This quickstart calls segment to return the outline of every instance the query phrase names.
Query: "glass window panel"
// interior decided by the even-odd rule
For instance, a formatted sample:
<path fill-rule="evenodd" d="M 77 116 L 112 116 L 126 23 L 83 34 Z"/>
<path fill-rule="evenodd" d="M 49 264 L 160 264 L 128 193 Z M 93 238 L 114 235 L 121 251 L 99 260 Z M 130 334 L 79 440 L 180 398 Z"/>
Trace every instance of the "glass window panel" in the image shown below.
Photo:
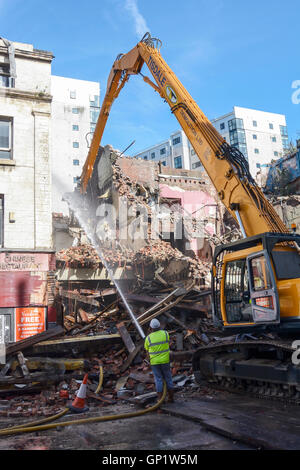
<path fill-rule="evenodd" d="M 265 256 L 260 256 L 262 257 L 252 259 L 251 261 L 252 281 L 254 290 L 256 291 L 268 289 L 272 287 L 271 279 L 269 270 L 267 266 Z"/>
<path fill-rule="evenodd" d="M 90 112 L 90 119 L 91 123 L 97 123 L 98 118 L 99 114 L 99 110 L 97 109 L 91 109 Z"/>
<path fill-rule="evenodd" d="M 11 123 L 8 121 L 0 121 L 0 149 L 5 149 L 9 150 L 10 148 L 10 129 Z"/>
<path fill-rule="evenodd" d="M 182 168 L 182 157 L 180 156 L 176 157 L 174 159 L 174 164 L 175 168 L 180 169 Z"/>

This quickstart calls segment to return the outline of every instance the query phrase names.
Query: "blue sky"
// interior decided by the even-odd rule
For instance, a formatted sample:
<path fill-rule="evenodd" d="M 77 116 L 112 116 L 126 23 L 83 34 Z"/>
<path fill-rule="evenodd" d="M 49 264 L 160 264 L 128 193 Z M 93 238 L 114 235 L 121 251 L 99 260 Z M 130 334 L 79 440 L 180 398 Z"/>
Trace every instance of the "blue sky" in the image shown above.
<path fill-rule="evenodd" d="M 125 53 L 134 47 L 146 30 L 163 41 L 162 55 L 206 115 L 211 119 L 231 111 L 234 105 L 286 114 L 290 138 L 300 138 L 300 105 L 292 103 L 292 83 L 300 78 L 298 50 L 299 46 L 299 26 L 300 0 L 254 0 L 247 2 L 240 0 L 216 0 L 212 3 L 205 0 L 109 0 L 59 0 L 46 1 L 40 0 L 0 0 L 0 35 L 14 41 L 32 43 L 36 49 L 51 50 L 55 56 L 52 67 L 52 74 L 100 82 L 102 100 L 105 92 L 107 78 L 113 62 L 120 52 Z M 162 140 L 179 127 L 169 108 L 153 90 L 138 77 L 131 77 L 112 109 L 102 142 L 123 150 L 132 140 L 136 141 L 132 154 Z"/>

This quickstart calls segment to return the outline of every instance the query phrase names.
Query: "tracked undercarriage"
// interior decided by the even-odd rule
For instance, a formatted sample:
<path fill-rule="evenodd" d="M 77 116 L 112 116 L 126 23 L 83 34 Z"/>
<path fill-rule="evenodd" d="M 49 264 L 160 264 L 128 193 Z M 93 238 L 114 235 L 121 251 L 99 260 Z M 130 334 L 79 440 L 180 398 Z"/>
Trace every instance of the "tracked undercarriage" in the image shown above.
<path fill-rule="evenodd" d="M 292 340 L 256 340 L 228 341 L 224 340 L 220 343 L 202 347 L 195 352 L 193 358 L 193 369 L 196 381 L 200 383 L 207 382 L 212 386 L 216 388 L 258 397 L 280 400 L 299 405 L 300 401 L 300 365 L 293 364 L 292 356 L 295 351 L 292 347 Z"/>

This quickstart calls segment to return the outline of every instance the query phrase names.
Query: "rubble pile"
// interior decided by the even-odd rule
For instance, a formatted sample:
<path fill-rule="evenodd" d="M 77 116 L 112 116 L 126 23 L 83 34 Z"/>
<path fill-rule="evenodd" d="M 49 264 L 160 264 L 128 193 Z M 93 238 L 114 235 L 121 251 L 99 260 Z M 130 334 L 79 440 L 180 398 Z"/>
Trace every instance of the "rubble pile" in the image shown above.
<path fill-rule="evenodd" d="M 85 373 L 89 373 L 87 395 L 89 407 L 96 408 L 115 404 L 124 400 L 143 406 L 156 399 L 154 379 L 143 347 L 144 343 L 135 329 L 122 300 L 113 287 L 105 290 L 96 292 L 91 289 L 82 289 L 70 292 L 59 290 L 65 305 L 72 298 L 77 299 L 70 310 L 64 312 L 64 335 L 58 335 L 55 347 L 51 349 L 50 344 L 44 343 L 35 338 L 33 346 L 25 345 L 22 353 L 8 353 L 7 364 L 0 367 L 0 416 L 9 418 L 49 416 L 57 413 L 75 398 Z M 140 291 L 125 294 L 137 318 L 147 317 L 148 310 L 160 319 L 162 327 L 167 329 L 170 335 L 171 363 L 174 382 L 178 390 L 196 386 L 193 379 L 191 356 L 193 349 L 214 340 L 216 332 L 212 324 L 210 314 L 210 291 L 196 289 L 193 282 L 189 288 L 160 285 L 156 282 L 148 285 L 142 295 Z M 92 303 L 101 298 L 107 305 L 99 310 L 93 305 L 85 304 L 93 298 Z M 126 335 L 131 338 L 135 353 L 129 353 Z M 103 384 L 99 392 L 100 368 L 103 368 Z M 146 336 L 148 333 L 149 319 L 142 323 Z M 94 338 L 96 345 L 91 349 L 90 344 Z M 101 345 L 105 338 L 112 341 Z M 74 341 L 74 346 L 68 346 L 70 340 Z M 77 349 L 81 342 L 85 346 Z M 64 349 L 67 344 L 68 352 Z M 23 347 L 20 342 L 20 351 Z"/>
<path fill-rule="evenodd" d="M 130 270 L 132 267 L 153 265 L 158 266 L 161 264 L 167 265 L 170 260 L 183 260 L 187 262 L 188 268 L 188 272 L 187 277 L 202 280 L 201 285 L 210 285 L 210 263 L 197 259 L 185 256 L 182 252 L 177 249 L 172 247 L 171 244 L 162 240 L 150 240 L 149 243 L 135 252 L 131 249 L 123 246 L 118 245 L 114 249 L 106 247 L 105 245 L 101 245 L 101 253 L 104 260 L 110 268 L 121 267 L 125 267 Z M 96 269 L 102 266 L 103 263 L 94 247 L 90 245 L 79 245 L 60 251 L 56 254 L 57 268 L 63 267 L 78 268 L 87 268 Z"/>

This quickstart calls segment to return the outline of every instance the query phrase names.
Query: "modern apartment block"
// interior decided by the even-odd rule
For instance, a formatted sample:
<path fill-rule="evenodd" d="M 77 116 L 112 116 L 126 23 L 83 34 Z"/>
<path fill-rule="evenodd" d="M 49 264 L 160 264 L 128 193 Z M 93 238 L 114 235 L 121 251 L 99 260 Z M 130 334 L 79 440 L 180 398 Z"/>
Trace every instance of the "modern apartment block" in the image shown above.
<path fill-rule="evenodd" d="M 52 245 L 50 140 L 51 130 L 51 65 L 53 56 L 51 52 L 35 49 L 33 45 L 7 41 L 0 38 L 0 248 L 21 249 L 49 249 Z"/>
<path fill-rule="evenodd" d="M 229 144 L 240 149 L 249 162 L 250 172 L 254 178 L 259 171 L 266 171 L 272 161 L 282 157 L 285 149 L 289 146 L 288 134 L 286 122 L 286 118 L 284 115 L 240 107 L 235 106 L 232 112 L 213 120 L 212 123 Z"/>
<path fill-rule="evenodd" d="M 134 156 L 145 160 L 156 161 L 160 161 L 165 166 L 177 169 L 195 169 L 201 166 L 201 164 L 184 132 L 181 130 L 173 133 L 168 139 L 144 150 Z M 199 163 L 196 165 L 191 163 L 194 154 Z"/>
<path fill-rule="evenodd" d="M 211 121 L 215 127 L 228 143 L 237 148 L 242 152 L 249 162 L 250 170 L 251 174 L 256 177 L 257 172 L 267 170 L 272 160 L 282 157 L 284 151 L 289 145 L 288 135 L 285 116 L 280 114 L 272 113 L 239 107 L 235 106 L 232 112 Z M 188 140 L 184 132 L 182 130 L 172 133 L 170 138 L 158 144 L 143 150 L 134 156 L 148 160 L 160 160 L 162 164 L 174 168 L 181 168 L 191 170 L 203 170 L 202 165 L 192 146 Z"/>
<path fill-rule="evenodd" d="M 62 200 L 63 194 L 68 192 L 72 192 L 77 184 L 82 168 L 87 156 L 88 150 L 88 146 L 91 141 L 98 117 L 99 113 L 100 99 L 100 84 L 96 82 L 87 81 L 51 75 L 52 110 L 52 212 L 68 215 L 69 211 L 67 203 Z"/>

